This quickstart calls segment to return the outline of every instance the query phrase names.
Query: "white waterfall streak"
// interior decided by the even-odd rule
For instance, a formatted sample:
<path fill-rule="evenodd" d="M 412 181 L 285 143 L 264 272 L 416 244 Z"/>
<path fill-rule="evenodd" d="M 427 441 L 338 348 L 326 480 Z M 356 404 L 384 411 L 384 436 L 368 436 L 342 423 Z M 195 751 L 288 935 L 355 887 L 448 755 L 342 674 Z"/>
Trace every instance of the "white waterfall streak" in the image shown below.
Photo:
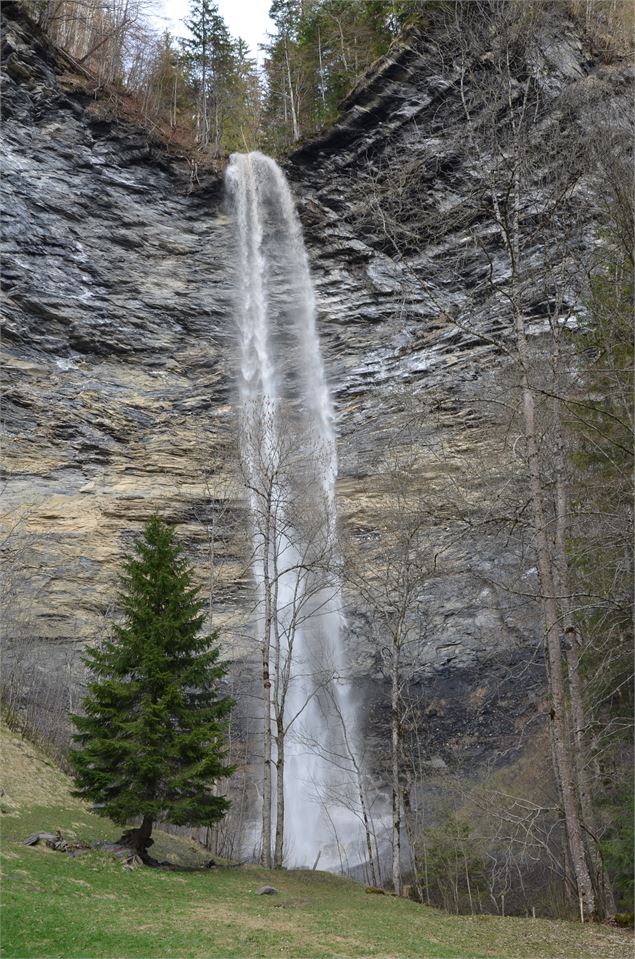
<path fill-rule="evenodd" d="M 311 866 L 320 853 L 320 867 L 333 869 L 355 865 L 364 857 L 359 804 L 359 765 L 353 758 L 358 748 L 356 711 L 346 670 L 340 588 L 337 572 L 335 483 L 337 470 L 333 407 L 326 380 L 316 325 L 316 306 L 302 230 L 285 176 L 274 161 L 259 153 L 232 155 L 225 182 L 235 223 L 238 258 L 236 314 L 240 340 L 241 442 L 244 474 L 250 491 L 253 535 L 253 566 L 260 597 L 258 637 L 266 646 L 270 638 L 269 670 L 271 674 L 273 757 L 277 777 L 284 775 L 284 792 L 280 788 L 272 817 L 284 815 L 284 863 L 296 866 Z"/>

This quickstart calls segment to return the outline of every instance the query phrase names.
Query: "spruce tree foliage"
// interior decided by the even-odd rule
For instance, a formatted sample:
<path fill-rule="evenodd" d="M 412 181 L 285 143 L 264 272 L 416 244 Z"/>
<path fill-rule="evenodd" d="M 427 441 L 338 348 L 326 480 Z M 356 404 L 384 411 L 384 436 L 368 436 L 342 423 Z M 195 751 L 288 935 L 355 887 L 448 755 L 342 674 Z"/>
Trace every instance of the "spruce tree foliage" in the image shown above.
<path fill-rule="evenodd" d="M 223 131 L 223 120 L 227 112 L 229 79 L 233 68 L 234 45 L 226 25 L 213 0 L 191 0 L 190 17 L 184 21 L 191 36 L 181 41 L 190 67 L 193 84 L 198 93 L 197 120 L 199 142 L 204 149 L 213 141 L 216 152 L 220 151 Z"/>
<path fill-rule="evenodd" d="M 217 155 L 239 150 L 249 150 L 255 148 L 259 133 L 260 106 L 262 94 L 256 61 L 249 55 L 248 46 L 244 41 L 231 36 L 214 0 L 190 0 L 189 16 L 183 21 L 189 35 L 180 41 L 190 92 L 195 104 L 194 114 L 198 146 L 204 151 L 211 150 Z"/>
<path fill-rule="evenodd" d="M 84 714 L 73 716 L 79 748 L 72 753 L 76 784 L 75 794 L 94 803 L 97 811 L 120 825 L 140 816 L 144 822 L 131 843 L 144 853 L 154 821 L 162 820 L 178 825 L 211 825 L 221 819 L 230 805 L 224 797 L 214 795 L 213 784 L 233 771 L 225 762 L 224 731 L 232 702 L 219 688 L 227 667 L 220 662 L 217 635 L 202 635 L 204 601 L 193 581 L 192 570 L 171 529 L 159 517 L 153 516 L 124 563 L 120 599 L 124 615 L 122 623 L 113 625 L 113 636 L 87 655 L 86 662 L 93 675 L 83 704 Z"/>

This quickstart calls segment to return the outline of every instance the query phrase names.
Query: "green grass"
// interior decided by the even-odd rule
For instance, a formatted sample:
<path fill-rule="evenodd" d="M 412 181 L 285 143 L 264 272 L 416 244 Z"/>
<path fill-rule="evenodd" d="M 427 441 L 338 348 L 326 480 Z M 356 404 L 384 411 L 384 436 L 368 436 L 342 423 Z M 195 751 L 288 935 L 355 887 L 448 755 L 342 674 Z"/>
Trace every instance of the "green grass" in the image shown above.
<path fill-rule="evenodd" d="M 128 871 L 111 857 L 92 851 L 77 859 L 39 847 L 23 847 L 22 840 L 32 831 L 61 829 L 64 835 L 87 839 L 113 838 L 121 832 L 70 796 L 67 778 L 12 732 L 2 731 L 3 836 L 2 849 L 3 894 L 1 954 L 9 959 L 103 957 L 108 959 L 182 957 L 189 959 L 288 957 L 320 959 L 326 957 L 431 957 L 523 959 L 600 959 L 621 959 L 631 955 L 631 939 L 625 932 L 544 920 L 454 917 L 395 897 L 368 895 L 361 885 L 325 873 L 301 871 L 271 873 L 256 867 L 222 868 L 200 871 L 171 872 L 144 868 Z M 193 844 L 157 832 L 156 856 L 192 864 L 206 857 Z M 263 884 L 276 885 L 280 896 L 256 897 L 255 890 Z"/>

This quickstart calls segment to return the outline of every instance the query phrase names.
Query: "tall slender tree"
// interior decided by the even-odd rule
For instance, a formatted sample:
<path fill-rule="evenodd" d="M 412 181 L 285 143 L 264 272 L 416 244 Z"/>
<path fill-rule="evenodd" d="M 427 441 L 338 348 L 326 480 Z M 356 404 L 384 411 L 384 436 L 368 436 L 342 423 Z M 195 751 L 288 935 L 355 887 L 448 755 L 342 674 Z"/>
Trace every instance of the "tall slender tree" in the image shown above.
<path fill-rule="evenodd" d="M 225 23 L 214 0 L 191 0 L 190 15 L 184 22 L 191 36 L 182 41 L 188 59 L 193 79 L 197 88 L 197 116 L 198 138 L 203 149 L 207 149 L 212 139 L 217 153 L 219 152 L 222 138 L 225 94 L 233 67 L 234 45 Z"/>

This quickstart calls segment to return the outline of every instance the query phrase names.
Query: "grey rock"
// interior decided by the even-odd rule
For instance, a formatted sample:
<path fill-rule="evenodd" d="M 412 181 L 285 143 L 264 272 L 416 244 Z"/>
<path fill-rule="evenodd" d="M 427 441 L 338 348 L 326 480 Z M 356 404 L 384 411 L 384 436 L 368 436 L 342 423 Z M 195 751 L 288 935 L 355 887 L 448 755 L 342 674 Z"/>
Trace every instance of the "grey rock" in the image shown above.
<path fill-rule="evenodd" d="M 58 842 L 59 836 L 56 834 L 45 832 L 37 832 L 27 837 L 23 842 L 24 845 L 29 846 L 37 845 L 39 842 L 43 842 L 47 844 L 54 844 Z"/>
<path fill-rule="evenodd" d="M 256 890 L 256 895 L 263 895 L 270 896 L 279 894 L 279 891 L 273 886 L 266 885 Z"/>
<path fill-rule="evenodd" d="M 186 162 L 129 125 L 100 115 L 87 79 L 68 85 L 69 62 L 44 39 L 16 3 L 2 4 L 7 78 L 4 96 L 4 420 L 5 426 L 3 506 L 11 535 L 5 543 L 5 674 L 13 677 L 19 703 L 36 699 L 54 714 L 54 684 L 66 709 L 82 695 L 81 649 L 101 635 L 115 603 L 120 558 L 151 513 L 161 511 L 178 526 L 204 585 L 210 581 L 208 529 L 219 506 L 232 516 L 234 530 L 215 544 L 214 622 L 235 661 L 252 655 L 234 624 L 251 602 L 250 586 L 243 575 L 246 498 L 230 483 L 235 417 L 236 335 L 231 313 L 232 289 L 238 280 L 220 176 L 208 175 L 193 187 Z M 503 426 L 484 398 L 506 375 L 505 357 L 485 337 L 499 334 L 506 323 L 499 304 L 489 297 L 479 304 L 471 331 L 459 330 L 453 319 L 483 271 L 480 259 L 466 250 L 460 277 L 452 268 L 465 237 L 450 228 L 441 240 L 428 235 L 399 259 L 386 241 L 379 219 L 359 209 L 359 184 L 418 155 L 423 169 L 422 190 L 431 215 L 444 216 L 461 206 L 474 172 L 456 161 L 456 142 L 464 133 L 455 75 L 439 62 L 433 42 L 413 36 L 380 61 L 346 99 L 340 123 L 290 156 L 285 168 L 295 192 L 314 275 L 326 369 L 336 402 L 340 465 L 338 494 L 342 521 L 372 554 L 391 505 L 383 493 L 389 450 L 408 430 L 410 399 L 426 412 L 409 443 L 424 494 L 440 506 L 427 531 L 432 548 L 442 533 L 450 544 L 419 597 L 426 619 L 412 654 L 413 685 L 434 715 L 429 754 L 451 765 L 449 741 L 470 768 L 499 753 L 509 744 L 510 715 L 521 726 L 528 687 L 537 698 L 543 680 L 537 608 L 524 597 L 516 602 L 503 587 L 519 581 L 519 552 L 488 530 L 487 498 L 491 485 L 510 478 L 511 465 L 499 461 Z M 563 92 L 589 110 L 597 99 L 629 102 L 633 74 L 589 65 L 589 54 L 569 32 L 559 31 L 543 44 L 543 121 L 557 123 L 556 99 Z M 346 591 L 348 634 L 359 685 L 377 710 L 367 712 L 369 735 L 379 736 L 387 689 L 378 650 L 383 642 L 355 593 Z M 470 529 L 449 509 L 448 464 L 465 479 Z M 594 205 L 580 194 L 582 242 L 592 236 Z M 497 270 L 503 269 L 495 238 L 484 227 L 477 236 Z M 485 715 L 469 698 L 477 687 L 491 707 Z M 537 302 L 536 338 L 545 312 Z M 532 668 L 521 676 L 517 665 L 529 659 Z"/>

